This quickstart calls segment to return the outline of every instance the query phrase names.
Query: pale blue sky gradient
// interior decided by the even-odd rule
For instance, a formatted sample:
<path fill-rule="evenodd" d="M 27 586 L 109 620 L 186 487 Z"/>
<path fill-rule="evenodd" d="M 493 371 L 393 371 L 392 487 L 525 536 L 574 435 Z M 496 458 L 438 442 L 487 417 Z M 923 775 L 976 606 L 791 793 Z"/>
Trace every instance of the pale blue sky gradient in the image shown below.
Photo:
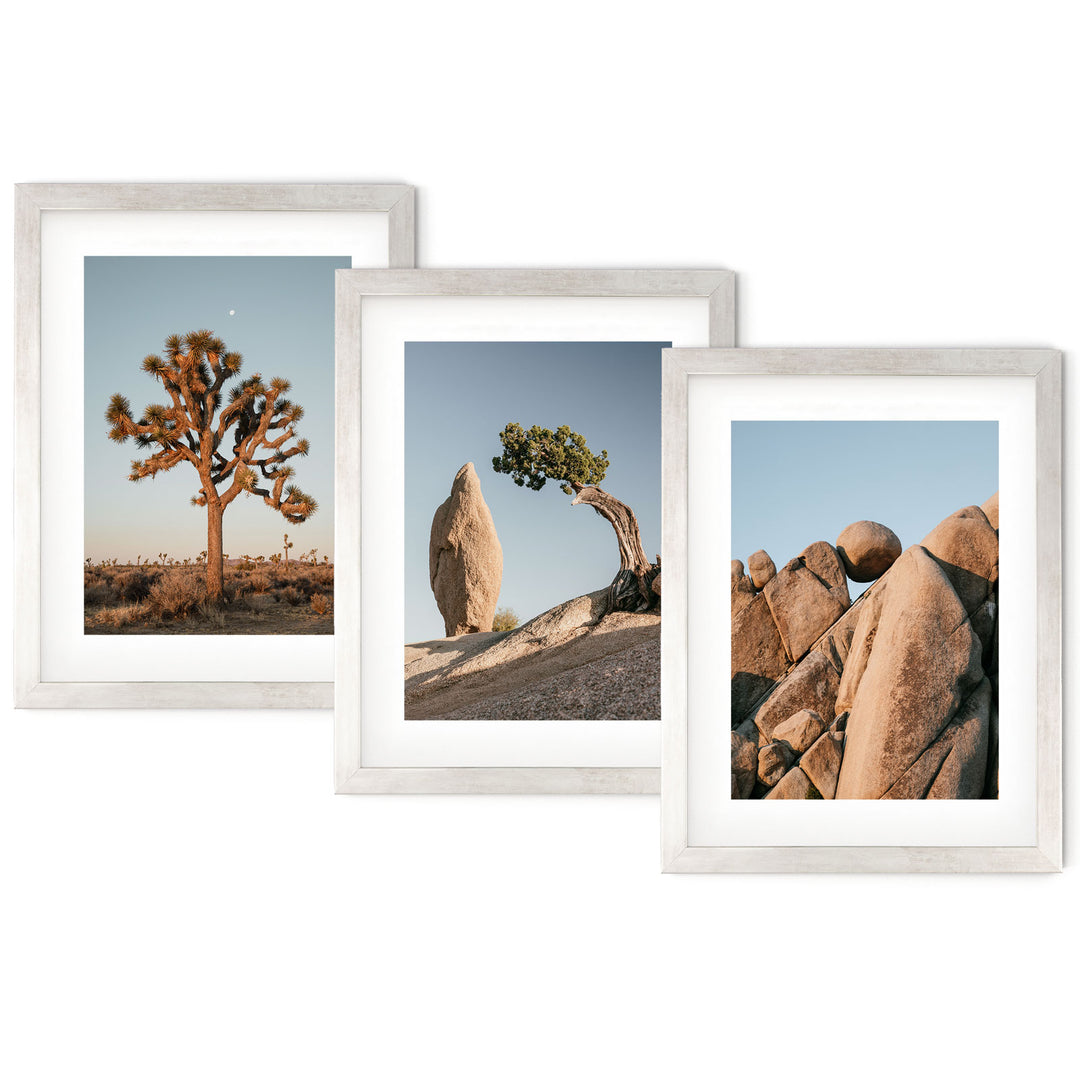
<path fill-rule="evenodd" d="M 575 506 L 552 480 L 539 492 L 516 486 L 510 476 L 493 472 L 491 460 L 502 453 L 498 435 L 509 421 L 555 429 L 564 423 L 585 437 L 591 452 L 608 451 L 610 462 L 602 488 L 635 510 L 646 554 L 653 559 L 660 551 L 660 351 L 667 342 L 465 343 L 409 343 L 405 350 L 405 638 L 409 643 L 444 636 L 444 625 L 429 584 L 428 553 L 432 515 L 449 494 L 455 474 L 467 461 L 473 461 L 500 540 L 504 561 L 500 606 L 513 607 L 523 622 L 561 602 L 608 585 L 620 566 L 617 542 L 612 526 L 586 506 Z"/>
<path fill-rule="evenodd" d="M 920 540 L 943 519 L 964 506 L 981 504 L 998 490 L 998 425 L 996 421 L 734 421 L 732 425 L 732 557 L 745 561 L 756 550 L 765 549 L 779 568 L 817 539 L 833 543 L 846 525 L 864 519 L 878 521 L 895 531 L 905 549 Z M 852 596 L 860 594 L 866 586 L 852 584 Z"/>
<path fill-rule="evenodd" d="M 195 469 L 185 461 L 156 478 L 133 483 L 127 479 L 131 459 L 146 457 L 152 450 L 140 450 L 130 441 L 120 446 L 109 441 L 104 413 L 111 393 L 120 392 L 130 399 L 136 419 L 147 403 L 170 403 L 161 385 L 139 369 L 143 357 L 162 350 L 166 336 L 207 328 L 245 358 L 240 378 L 260 371 L 266 379 L 280 375 L 293 382 L 288 397 L 306 408 L 297 433 L 312 443 L 309 456 L 295 458 L 297 485 L 319 501 L 319 512 L 301 526 L 291 525 L 257 496 L 240 496 L 226 510 L 223 528 L 225 553 L 269 556 L 282 550 L 282 533 L 289 532 L 293 557 L 314 547 L 333 558 L 334 400 L 333 396 L 334 270 L 351 266 L 350 257 L 86 257 L 85 262 L 85 414 L 85 557 L 134 561 L 137 554 L 155 559 L 160 551 L 182 560 L 206 549 L 206 511 L 189 503 L 200 487 Z"/>

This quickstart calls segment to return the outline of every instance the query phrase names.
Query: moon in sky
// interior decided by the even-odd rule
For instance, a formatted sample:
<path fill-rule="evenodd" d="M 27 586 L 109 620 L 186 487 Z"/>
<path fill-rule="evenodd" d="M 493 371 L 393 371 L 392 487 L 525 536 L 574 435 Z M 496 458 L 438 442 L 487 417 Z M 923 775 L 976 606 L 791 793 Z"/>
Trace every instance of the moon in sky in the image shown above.
<path fill-rule="evenodd" d="M 231 316 L 235 315 L 235 309 L 230 309 L 228 313 Z"/>

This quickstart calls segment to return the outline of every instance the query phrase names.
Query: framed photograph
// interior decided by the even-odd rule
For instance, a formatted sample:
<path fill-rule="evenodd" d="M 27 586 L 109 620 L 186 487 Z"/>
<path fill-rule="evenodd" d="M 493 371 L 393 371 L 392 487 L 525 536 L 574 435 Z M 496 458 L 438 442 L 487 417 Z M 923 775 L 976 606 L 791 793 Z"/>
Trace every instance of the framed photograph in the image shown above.
<path fill-rule="evenodd" d="M 659 790 L 661 541 L 661 349 L 669 345 L 700 347 L 734 340 L 734 277 L 729 271 L 415 270 L 394 272 L 340 271 L 337 276 L 337 586 L 335 736 L 336 789 L 340 792 L 515 793 L 655 793 Z"/>
<path fill-rule="evenodd" d="M 675 350 L 664 351 L 664 551 L 667 556 L 663 642 L 663 867 L 668 872 L 919 871 L 953 872 L 1050 871 L 1061 867 L 1061 355 L 1049 350 Z M 716 574 L 730 559 L 730 607 L 716 597 Z M 730 664 L 730 690 L 717 677 Z"/>
<path fill-rule="evenodd" d="M 250 708 L 332 707 L 334 606 L 334 273 L 341 268 L 413 266 L 413 188 L 402 185 L 50 184 L 16 186 L 16 615 L 15 695 L 17 707 Z"/>

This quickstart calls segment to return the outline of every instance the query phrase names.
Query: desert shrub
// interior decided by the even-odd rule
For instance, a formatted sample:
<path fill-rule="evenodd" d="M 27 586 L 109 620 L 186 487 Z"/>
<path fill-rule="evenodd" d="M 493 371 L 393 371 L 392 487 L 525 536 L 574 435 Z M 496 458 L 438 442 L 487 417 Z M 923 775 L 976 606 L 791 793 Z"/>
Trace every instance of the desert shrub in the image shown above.
<path fill-rule="evenodd" d="M 334 571 L 332 566 L 321 566 L 314 570 L 311 575 L 314 582 L 323 587 L 332 587 L 334 579 Z"/>
<path fill-rule="evenodd" d="M 298 576 L 292 581 L 292 586 L 298 590 L 304 597 L 310 597 L 317 591 L 317 587 L 310 576 L 306 575 Z"/>
<path fill-rule="evenodd" d="M 110 569 L 99 568 L 96 574 L 89 578 L 89 588 L 86 583 L 87 579 L 84 575 L 84 601 L 88 603 L 105 604 L 115 604 L 121 599 L 116 586 L 115 575 Z"/>
<path fill-rule="evenodd" d="M 88 607 L 97 606 L 103 606 L 109 604 L 113 598 L 113 590 L 105 583 L 97 582 L 99 583 L 92 583 L 88 586 L 84 586 L 84 606 Z"/>
<path fill-rule="evenodd" d="M 219 629 L 224 629 L 226 621 L 225 613 L 223 609 L 213 604 L 203 601 L 198 606 L 198 613 L 201 620 Z"/>
<path fill-rule="evenodd" d="M 149 596 L 153 582 L 161 574 L 155 574 L 153 578 L 146 572 L 136 569 L 117 576 L 115 584 L 120 599 L 129 603 L 136 603 L 146 600 Z"/>
<path fill-rule="evenodd" d="M 326 596 L 320 593 L 316 593 L 311 596 L 310 602 L 310 606 L 313 613 L 320 616 L 325 615 L 331 610 L 331 602 Z"/>
<path fill-rule="evenodd" d="M 296 589 L 290 586 L 280 592 L 280 600 L 291 606 L 298 606 L 304 596 Z"/>
<path fill-rule="evenodd" d="M 492 627 L 494 631 L 507 631 L 515 629 L 519 624 L 519 617 L 512 608 L 505 607 L 497 610 L 494 617 Z"/>
<path fill-rule="evenodd" d="M 246 583 L 250 588 L 250 590 L 258 594 L 263 594 L 270 589 L 272 582 L 270 573 L 266 571 L 259 571 L 251 574 Z"/>
<path fill-rule="evenodd" d="M 178 620 L 186 618 L 205 598 L 205 586 L 194 575 L 182 573 L 173 573 L 164 576 L 161 580 L 152 585 L 148 597 L 152 612 L 159 617 L 170 617 Z"/>
<path fill-rule="evenodd" d="M 123 606 L 115 607 L 102 612 L 101 621 L 118 628 L 142 621 L 149 615 L 149 608 L 144 603 L 136 603 Z"/>

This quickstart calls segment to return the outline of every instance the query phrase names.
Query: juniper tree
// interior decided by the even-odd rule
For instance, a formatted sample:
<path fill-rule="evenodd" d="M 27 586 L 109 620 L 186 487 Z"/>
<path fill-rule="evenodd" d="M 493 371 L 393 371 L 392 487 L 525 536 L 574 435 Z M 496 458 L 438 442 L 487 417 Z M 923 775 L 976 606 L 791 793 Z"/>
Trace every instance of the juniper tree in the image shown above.
<path fill-rule="evenodd" d="M 296 438 L 296 426 L 304 414 L 303 407 L 284 397 L 291 385 L 286 378 L 272 378 L 267 384 L 258 372 L 231 387 L 223 408 L 222 395 L 226 383 L 241 373 L 242 354 L 230 351 L 211 331 L 203 330 L 166 338 L 164 356 L 152 354 L 143 359 L 141 369 L 162 385 L 172 403 L 147 405 L 137 421 L 124 394 L 114 393 L 105 414 L 112 442 L 124 443 L 131 437 L 140 449 L 153 449 L 150 457 L 132 461 L 129 479 L 134 482 L 166 472 L 185 461 L 197 470 L 200 487 L 190 503 L 207 509 L 208 541 L 206 560 L 207 599 L 218 604 L 223 600 L 222 516 L 239 494 L 262 496 L 264 502 L 294 524 L 301 524 L 317 512 L 317 501 L 290 482 L 295 472 L 287 460 L 309 453 L 309 441 Z"/>
<path fill-rule="evenodd" d="M 652 565 L 644 553 L 636 517 L 629 507 L 600 488 L 610 462 L 605 449 L 598 455 L 590 451 L 584 437 L 563 424 L 554 431 L 534 425 L 527 431 L 516 423 L 508 423 L 500 434 L 503 451 L 501 456 L 492 458 L 493 471 L 509 475 L 518 486 L 539 492 L 549 480 L 557 482 L 564 493 L 574 495 L 571 505 L 588 504 L 612 525 L 617 537 L 620 557 L 620 568 L 608 590 L 608 610 L 644 611 L 655 605 L 658 598 L 650 586 L 659 571 L 659 563 Z"/>

